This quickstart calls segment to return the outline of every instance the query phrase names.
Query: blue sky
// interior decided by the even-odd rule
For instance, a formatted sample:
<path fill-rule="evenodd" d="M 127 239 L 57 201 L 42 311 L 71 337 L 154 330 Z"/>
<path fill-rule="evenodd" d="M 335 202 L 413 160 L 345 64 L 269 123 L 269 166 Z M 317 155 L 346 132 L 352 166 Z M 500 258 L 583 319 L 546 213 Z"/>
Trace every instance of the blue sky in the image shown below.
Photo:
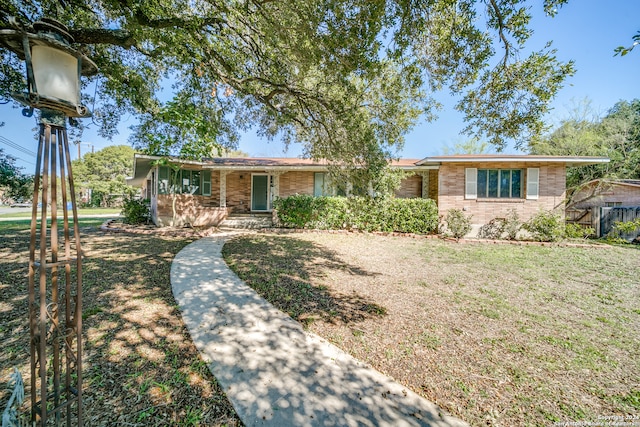
<path fill-rule="evenodd" d="M 559 59 L 563 61 L 574 60 L 577 71 L 573 77 L 566 79 L 565 86 L 552 103 L 553 110 L 546 119 L 548 123 L 554 124 L 567 117 L 575 106 L 587 97 L 591 102 L 591 106 L 598 114 L 603 114 L 618 101 L 640 98 L 640 47 L 624 57 L 613 57 L 615 47 L 632 43 L 631 37 L 640 29 L 640 0 L 570 0 L 569 4 L 561 8 L 555 18 L 545 17 L 542 11 L 542 0 L 534 2 L 534 17 L 531 25 L 535 32 L 528 46 L 533 50 L 541 49 L 547 41 L 552 40 Z M 461 115 L 451 108 L 455 102 L 446 92 L 437 96 L 438 100 L 444 104 L 444 109 L 439 112 L 439 119 L 429 123 L 420 123 L 407 135 L 405 145 L 399 156 L 406 158 L 419 158 L 441 154 L 445 146 L 451 146 L 468 138 L 459 132 L 464 126 Z M 20 110 L 6 105 L 0 105 L 0 120 L 6 123 L 0 130 L 0 136 L 33 151 L 37 149 L 32 130 L 36 125 L 35 120 L 23 117 Z M 277 141 L 269 142 L 256 136 L 252 131 L 242 138 L 239 148 L 253 156 L 296 157 L 302 153 L 298 145 L 291 146 L 286 153 L 282 144 Z M 81 140 L 93 145 L 97 151 L 109 145 L 128 144 L 128 127 L 135 123 L 135 117 L 124 117 L 118 135 L 111 141 L 98 137 L 93 129 L 86 132 Z M 16 163 L 30 174 L 34 169 L 35 158 L 7 146 L 0 137 L 0 148 L 20 159 Z M 80 147 L 83 153 L 92 148 L 87 143 Z M 73 147 L 72 159 L 76 157 L 77 150 Z M 507 151 L 515 153 L 514 148 Z"/>

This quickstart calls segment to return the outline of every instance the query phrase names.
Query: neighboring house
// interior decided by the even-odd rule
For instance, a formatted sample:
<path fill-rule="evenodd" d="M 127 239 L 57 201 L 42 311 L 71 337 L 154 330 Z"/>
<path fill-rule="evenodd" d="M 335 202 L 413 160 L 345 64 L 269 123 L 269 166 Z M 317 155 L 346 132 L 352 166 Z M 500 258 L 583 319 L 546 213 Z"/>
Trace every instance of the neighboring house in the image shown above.
<path fill-rule="evenodd" d="M 330 183 L 326 163 L 306 159 L 286 158 L 218 158 L 201 161 L 171 160 L 181 166 L 177 175 L 167 167 L 155 166 L 160 157 L 136 154 L 134 160 L 134 176 L 127 181 L 131 185 L 142 187 L 143 197 L 150 199 L 153 221 L 158 225 L 168 225 L 175 217 L 175 225 L 190 224 L 194 226 L 217 225 L 229 215 L 271 212 L 273 199 L 296 194 L 323 195 L 336 194 Z M 413 198 L 430 198 L 436 201 L 441 216 L 452 208 L 457 208 L 472 216 L 472 223 L 478 227 L 497 217 L 503 217 L 513 207 L 524 222 L 540 210 L 563 209 L 566 195 L 566 167 L 608 162 L 607 158 L 510 155 L 454 155 L 400 160 L 392 163 L 392 167 L 403 169 L 409 173 L 396 193 L 396 197 Z"/>
<path fill-rule="evenodd" d="M 586 209 L 596 207 L 640 206 L 640 180 L 624 179 L 618 180 L 596 179 L 580 186 L 571 196 L 571 207 L 578 209 Z"/>
<path fill-rule="evenodd" d="M 601 237 L 610 232 L 614 222 L 632 220 L 637 217 L 637 207 L 640 207 L 640 180 L 624 179 L 619 180 L 597 179 L 582 185 L 571 194 L 567 214 L 568 219 L 572 222 L 588 227 L 594 228 L 597 236 Z"/>

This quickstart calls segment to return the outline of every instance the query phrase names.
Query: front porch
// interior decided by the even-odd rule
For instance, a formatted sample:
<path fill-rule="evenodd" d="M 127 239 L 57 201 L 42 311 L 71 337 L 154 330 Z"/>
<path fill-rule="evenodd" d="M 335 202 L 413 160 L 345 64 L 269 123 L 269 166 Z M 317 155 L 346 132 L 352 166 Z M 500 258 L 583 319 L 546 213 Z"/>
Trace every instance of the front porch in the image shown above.
<path fill-rule="evenodd" d="M 292 194 L 308 192 L 309 188 L 313 193 L 313 173 L 310 174 L 311 179 L 301 180 L 299 176 L 289 176 L 285 191 L 280 191 L 280 177 L 285 174 L 301 175 L 293 171 L 245 171 L 220 170 L 207 172 L 208 183 L 200 189 L 190 189 L 189 193 L 176 194 L 171 186 L 164 186 L 168 189 L 164 192 L 156 191 L 156 194 L 151 194 L 152 218 L 157 225 L 162 226 L 170 225 L 175 226 L 217 226 L 227 219 L 233 217 L 228 223 L 234 226 L 243 222 L 247 222 L 246 218 L 261 218 L 268 217 L 270 223 L 273 201 L 278 197 L 285 197 Z M 155 185 L 149 182 L 151 190 L 163 187 L 162 182 Z M 256 224 L 249 224 L 251 229 Z"/>
<path fill-rule="evenodd" d="M 158 157 L 137 154 L 134 159 L 134 177 L 127 179 L 130 185 L 142 186 L 142 197 L 150 200 L 153 223 L 159 226 L 219 226 L 228 216 L 264 213 L 271 213 L 276 199 L 298 194 L 317 196 L 343 194 L 349 195 L 350 187 L 347 183 L 345 188 L 339 188 L 330 180 L 327 163 L 309 159 L 283 158 L 217 158 L 200 161 L 182 160 L 172 163 Z M 417 166 L 418 160 L 405 159 L 392 163 L 394 167 L 410 172 L 396 193 L 396 197 L 407 198 L 437 198 L 438 186 L 438 171 L 435 165 Z"/>

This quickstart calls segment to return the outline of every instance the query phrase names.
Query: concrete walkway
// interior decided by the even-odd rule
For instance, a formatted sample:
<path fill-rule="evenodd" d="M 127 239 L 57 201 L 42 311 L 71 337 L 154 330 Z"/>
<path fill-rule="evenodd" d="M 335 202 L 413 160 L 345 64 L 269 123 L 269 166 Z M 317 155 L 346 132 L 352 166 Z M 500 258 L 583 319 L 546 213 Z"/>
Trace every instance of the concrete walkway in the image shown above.
<path fill-rule="evenodd" d="M 246 426 L 278 426 L 467 426 L 467 424 L 441 413 L 438 407 L 373 369 L 355 359 L 316 335 L 305 332 L 299 324 L 267 302 L 237 277 L 227 266 L 220 255 L 227 234 L 204 238 L 185 247 L 174 259 L 171 270 L 171 280 L 173 292 L 194 342 Z"/>

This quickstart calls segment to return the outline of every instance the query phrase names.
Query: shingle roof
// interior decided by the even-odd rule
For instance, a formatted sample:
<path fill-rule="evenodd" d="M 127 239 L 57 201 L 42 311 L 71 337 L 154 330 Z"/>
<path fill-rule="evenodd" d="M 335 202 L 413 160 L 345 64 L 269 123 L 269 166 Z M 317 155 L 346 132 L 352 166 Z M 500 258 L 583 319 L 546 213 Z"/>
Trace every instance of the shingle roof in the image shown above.
<path fill-rule="evenodd" d="M 264 167 L 275 166 L 327 166 L 328 162 L 324 160 L 319 160 L 296 158 L 252 158 L 212 158 L 204 159 L 202 163 L 206 164 L 220 166 L 266 166 Z M 408 167 L 415 166 L 419 159 L 399 159 L 391 162 L 392 166 L 403 167 Z"/>
<path fill-rule="evenodd" d="M 204 159 L 202 163 L 205 164 L 223 166 L 263 166 L 267 167 L 272 166 L 326 166 L 326 161 L 316 161 L 312 159 L 290 158 L 255 158 L 212 158 Z"/>

